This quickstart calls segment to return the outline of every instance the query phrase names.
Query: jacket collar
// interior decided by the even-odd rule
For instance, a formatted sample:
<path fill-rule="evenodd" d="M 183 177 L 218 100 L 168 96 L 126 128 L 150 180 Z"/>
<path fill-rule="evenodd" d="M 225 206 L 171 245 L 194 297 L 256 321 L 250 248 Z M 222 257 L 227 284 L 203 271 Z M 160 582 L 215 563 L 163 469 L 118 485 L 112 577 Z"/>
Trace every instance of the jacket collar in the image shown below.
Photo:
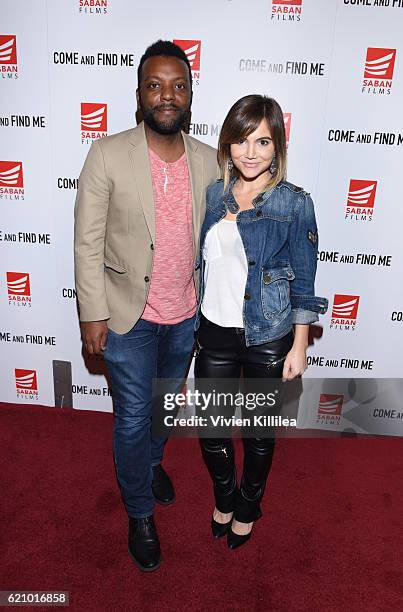
<path fill-rule="evenodd" d="M 233 188 L 236 181 L 238 177 L 233 177 L 229 183 L 228 186 L 223 195 L 223 200 L 225 205 L 228 210 L 234 214 L 239 213 L 239 204 L 237 203 L 233 194 Z M 252 200 L 252 204 L 255 209 L 263 205 L 273 192 L 275 187 L 260 193 Z"/>

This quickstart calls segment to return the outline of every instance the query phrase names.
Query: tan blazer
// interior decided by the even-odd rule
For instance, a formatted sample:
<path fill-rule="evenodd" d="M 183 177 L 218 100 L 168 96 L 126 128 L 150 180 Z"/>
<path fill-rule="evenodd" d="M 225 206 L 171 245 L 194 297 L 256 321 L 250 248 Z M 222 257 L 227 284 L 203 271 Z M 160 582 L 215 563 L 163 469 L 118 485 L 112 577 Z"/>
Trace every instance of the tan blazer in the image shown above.
<path fill-rule="evenodd" d="M 76 287 L 81 321 L 108 320 L 108 326 L 114 331 L 121 334 L 129 331 L 141 316 L 145 306 L 152 275 L 153 252 L 155 239 L 155 216 L 151 175 L 144 126 L 142 122 L 138 127 L 98 140 L 92 144 L 80 175 L 75 208 L 75 269 Z M 183 133 L 192 191 L 194 253 L 195 259 L 198 252 L 200 228 L 205 214 L 205 194 L 207 186 L 217 178 L 218 172 L 215 149 Z M 194 272 L 195 283 L 198 288 L 198 271 Z M 175 266 L 175 253 L 172 253 L 172 265 Z"/>

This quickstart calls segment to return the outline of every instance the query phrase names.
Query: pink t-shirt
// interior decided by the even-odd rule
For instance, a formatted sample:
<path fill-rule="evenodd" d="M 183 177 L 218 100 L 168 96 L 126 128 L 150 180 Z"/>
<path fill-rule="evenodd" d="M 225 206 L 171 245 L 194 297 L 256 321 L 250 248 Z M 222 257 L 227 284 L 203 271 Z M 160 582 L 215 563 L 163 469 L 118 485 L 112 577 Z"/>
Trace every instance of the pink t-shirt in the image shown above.
<path fill-rule="evenodd" d="M 153 187 L 156 227 L 156 237 L 154 245 L 154 257 L 151 284 L 144 312 L 141 318 L 159 324 L 176 324 L 194 315 L 196 309 L 196 295 L 193 277 L 194 265 L 192 219 L 192 194 L 185 152 L 176 162 L 168 163 L 160 159 L 150 148 L 149 154 Z"/>

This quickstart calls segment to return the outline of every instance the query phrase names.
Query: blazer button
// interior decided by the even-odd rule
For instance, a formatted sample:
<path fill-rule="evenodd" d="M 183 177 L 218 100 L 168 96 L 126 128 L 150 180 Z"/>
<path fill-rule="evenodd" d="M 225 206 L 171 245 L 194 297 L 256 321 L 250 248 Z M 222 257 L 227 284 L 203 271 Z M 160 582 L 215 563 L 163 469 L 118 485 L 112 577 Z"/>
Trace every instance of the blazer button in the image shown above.
<path fill-rule="evenodd" d="M 145 276 L 144 279 L 146 283 L 148 283 L 150 279 L 149 278 L 148 276 Z"/>
<path fill-rule="evenodd" d="M 263 216 L 262 215 L 262 211 L 260 210 L 259 210 L 256 212 L 256 216 L 259 217 Z"/>
<path fill-rule="evenodd" d="M 271 281 L 272 280 L 270 275 L 266 273 L 263 276 L 263 280 L 264 284 L 269 284 Z"/>
<path fill-rule="evenodd" d="M 250 300 L 251 296 L 247 293 L 245 293 L 244 298 L 244 300 Z"/>
<path fill-rule="evenodd" d="M 154 246 L 152 243 L 150 246 L 151 250 L 154 250 Z"/>
<path fill-rule="evenodd" d="M 248 262 L 249 266 L 253 266 L 256 265 L 256 262 L 252 260 Z"/>

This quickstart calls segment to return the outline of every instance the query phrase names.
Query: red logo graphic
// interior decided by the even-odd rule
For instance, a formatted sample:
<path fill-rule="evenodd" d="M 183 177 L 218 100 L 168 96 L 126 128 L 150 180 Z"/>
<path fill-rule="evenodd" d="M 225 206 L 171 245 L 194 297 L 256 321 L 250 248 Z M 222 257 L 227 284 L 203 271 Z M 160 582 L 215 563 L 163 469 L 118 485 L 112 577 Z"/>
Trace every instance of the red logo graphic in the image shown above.
<path fill-rule="evenodd" d="M 377 181 L 350 179 L 347 203 L 350 207 L 359 208 L 372 208 L 374 207 L 377 184 Z"/>
<path fill-rule="evenodd" d="M 343 395 L 329 394 L 321 394 L 320 397 L 318 407 L 318 414 L 327 415 L 341 415 L 342 411 L 344 397 Z"/>
<path fill-rule="evenodd" d="M 364 78 L 374 80 L 374 79 L 381 80 L 392 80 L 396 54 L 396 49 L 376 48 L 368 48 L 366 57 L 364 73 Z"/>
<path fill-rule="evenodd" d="M 107 13 L 108 0 L 79 0 L 79 12 L 94 14 L 103 14 Z"/>
<path fill-rule="evenodd" d="M 15 272 L 7 272 L 7 281 L 8 293 L 10 297 L 17 296 L 31 296 L 30 287 L 30 281 L 28 273 Z"/>
<path fill-rule="evenodd" d="M 179 46 L 185 53 L 189 61 L 192 71 L 200 71 L 201 47 L 201 40 L 182 40 L 174 39 L 173 43 Z"/>
<path fill-rule="evenodd" d="M 286 138 L 286 145 L 288 148 L 290 138 L 291 120 L 291 113 L 283 113 L 284 124 L 285 128 Z"/>
<path fill-rule="evenodd" d="M 23 188 L 23 175 L 22 162 L 12 161 L 0 161 L 0 186 L 5 187 Z"/>
<path fill-rule="evenodd" d="M 88 131 L 107 132 L 107 105 L 98 103 L 81 103 L 81 131 Z"/>
<path fill-rule="evenodd" d="M 284 21 L 300 21 L 302 12 L 302 0 L 272 0 L 271 15 L 271 20 Z"/>
<path fill-rule="evenodd" d="M 16 35 L 0 35 L 0 64 L 11 64 L 16 65 L 17 63 Z"/>
<path fill-rule="evenodd" d="M 316 422 L 321 424 L 338 425 L 340 422 L 343 406 L 344 396 L 341 394 L 321 394 L 319 399 Z"/>
<path fill-rule="evenodd" d="M 332 318 L 338 318 L 354 320 L 357 318 L 358 308 L 360 296 L 356 296 L 340 294 L 335 294 L 333 303 L 332 312 Z"/>
<path fill-rule="evenodd" d="M 27 391 L 38 391 L 37 378 L 36 370 L 15 369 L 15 375 L 16 387 L 17 391 L 22 390 Z"/>

